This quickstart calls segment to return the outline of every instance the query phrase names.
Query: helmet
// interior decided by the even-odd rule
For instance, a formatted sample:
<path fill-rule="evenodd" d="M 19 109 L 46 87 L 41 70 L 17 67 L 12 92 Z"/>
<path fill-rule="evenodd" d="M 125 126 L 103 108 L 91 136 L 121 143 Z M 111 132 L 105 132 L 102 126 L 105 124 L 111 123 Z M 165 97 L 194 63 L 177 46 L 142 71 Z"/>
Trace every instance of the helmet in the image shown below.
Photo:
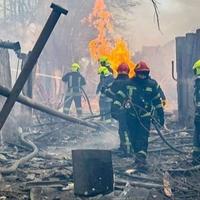
<path fill-rule="evenodd" d="M 200 75 L 200 60 L 199 60 L 194 63 L 193 68 L 195 75 Z"/>
<path fill-rule="evenodd" d="M 124 63 L 121 63 L 118 67 L 117 71 L 120 75 L 120 73 L 124 73 L 128 74 L 130 70 L 128 64 Z"/>
<path fill-rule="evenodd" d="M 103 62 L 107 62 L 108 60 L 109 59 L 105 56 L 103 56 L 98 59 L 98 60 L 100 63 Z"/>
<path fill-rule="evenodd" d="M 141 61 L 136 65 L 135 69 L 135 73 L 142 72 L 148 72 L 149 74 L 150 70 L 150 69 L 145 62 Z"/>
<path fill-rule="evenodd" d="M 80 69 L 80 65 L 77 63 L 73 63 L 71 66 L 72 73 L 73 72 L 78 72 Z"/>
<path fill-rule="evenodd" d="M 103 66 L 100 66 L 98 69 L 98 74 L 108 75 L 110 73 L 107 67 Z"/>

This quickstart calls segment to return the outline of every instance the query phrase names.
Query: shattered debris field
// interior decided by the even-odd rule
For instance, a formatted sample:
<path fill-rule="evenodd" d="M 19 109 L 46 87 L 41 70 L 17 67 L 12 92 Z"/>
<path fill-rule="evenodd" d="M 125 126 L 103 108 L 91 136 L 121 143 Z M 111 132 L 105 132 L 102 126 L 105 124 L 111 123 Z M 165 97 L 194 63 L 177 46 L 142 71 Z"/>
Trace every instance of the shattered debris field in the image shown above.
<path fill-rule="evenodd" d="M 171 122 L 169 117 L 167 125 L 171 128 L 163 130 L 163 134 L 168 142 L 183 153 L 179 153 L 166 146 L 153 128 L 149 140 L 148 167 L 148 173 L 142 173 L 134 172 L 133 163 L 134 157 L 131 155 L 125 157 L 121 152 L 117 151 L 118 145 L 117 124 L 113 122 L 112 126 L 107 126 L 97 119 L 89 121 L 94 122 L 100 126 L 99 131 L 66 122 L 44 115 L 42 116 L 37 116 L 37 119 L 32 126 L 19 130 L 21 136 L 21 140 L 20 144 L 6 144 L 1 146 L 0 157 L 1 174 L 0 179 L 0 199 L 30 199 L 34 200 L 45 199 L 51 200 L 60 199 L 78 199 L 100 199 L 105 200 L 118 199 L 122 200 L 129 199 L 159 200 L 164 199 L 179 199 L 196 200 L 200 199 L 200 174 L 198 170 L 198 166 L 194 167 L 191 164 L 191 155 L 183 152 L 191 152 L 192 136 L 192 130 L 177 130 L 174 124 L 170 126 Z M 102 194 L 92 197 L 79 197 L 74 195 L 73 184 L 73 171 L 71 153 L 71 149 L 110 149 L 112 153 L 114 176 L 114 191 L 109 194 Z"/>

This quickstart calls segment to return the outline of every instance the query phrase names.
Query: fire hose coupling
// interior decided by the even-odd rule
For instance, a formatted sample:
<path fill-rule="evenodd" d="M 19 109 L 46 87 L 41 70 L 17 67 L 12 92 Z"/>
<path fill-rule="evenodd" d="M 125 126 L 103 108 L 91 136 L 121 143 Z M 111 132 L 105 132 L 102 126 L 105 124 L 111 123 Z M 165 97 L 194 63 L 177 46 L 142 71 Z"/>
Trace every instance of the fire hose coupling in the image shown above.
<path fill-rule="evenodd" d="M 129 99 L 125 101 L 124 106 L 125 109 L 130 109 L 132 107 L 132 103 L 130 99 Z"/>
<path fill-rule="evenodd" d="M 69 11 L 60 6 L 56 4 L 52 3 L 50 7 L 56 12 L 62 14 L 67 15 L 68 12 Z"/>

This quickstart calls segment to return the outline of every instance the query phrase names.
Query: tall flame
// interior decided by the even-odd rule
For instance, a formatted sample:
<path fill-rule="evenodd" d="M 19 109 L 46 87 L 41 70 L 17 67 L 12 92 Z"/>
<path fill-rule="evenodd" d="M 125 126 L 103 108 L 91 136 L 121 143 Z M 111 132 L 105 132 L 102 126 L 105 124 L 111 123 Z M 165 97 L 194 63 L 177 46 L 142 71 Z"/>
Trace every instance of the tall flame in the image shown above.
<path fill-rule="evenodd" d="M 88 20 L 91 25 L 96 29 L 98 34 L 96 38 L 90 41 L 88 47 L 89 47 L 89 51 L 92 59 L 96 61 L 102 56 L 104 56 L 108 57 L 109 62 L 111 66 L 115 73 L 116 73 L 118 65 L 124 62 L 128 64 L 130 68 L 130 76 L 134 76 L 134 69 L 135 65 L 131 59 L 131 53 L 126 42 L 121 38 L 123 37 L 115 36 L 112 27 L 112 17 L 111 13 L 107 10 L 104 0 L 96 0 L 92 13 L 89 15 Z"/>

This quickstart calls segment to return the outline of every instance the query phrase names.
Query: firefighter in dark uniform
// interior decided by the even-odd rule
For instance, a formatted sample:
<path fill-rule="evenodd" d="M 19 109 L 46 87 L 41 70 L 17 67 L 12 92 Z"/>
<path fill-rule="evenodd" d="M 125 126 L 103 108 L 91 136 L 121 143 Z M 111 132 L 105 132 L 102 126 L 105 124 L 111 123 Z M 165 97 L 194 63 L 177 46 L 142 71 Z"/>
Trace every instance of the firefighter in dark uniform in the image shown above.
<path fill-rule="evenodd" d="M 111 116 L 119 122 L 119 128 L 118 130 L 120 142 L 120 146 L 119 150 L 125 153 L 125 154 L 129 154 L 130 152 L 130 144 L 128 138 L 128 132 L 126 120 L 126 112 L 124 109 L 120 109 L 120 111 L 112 102 L 111 111 Z M 120 91 L 124 86 L 129 79 L 129 77 L 128 75 L 130 70 L 128 65 L 125 63 L 123 63 L 119 65 L 117 70 L 118 74 L 118 75 L 111 85 L 109 86 L 108 87 L 105 91 L 106 96 L 110 97 L 113 101 L 114 102 L 115 101 L 115 97 L 118 91 Z"/>
<path fill-rule="evenodd" d="M 193 164 L 195 165 L 199 165 L 200 163 L 200 60 L 199 60 L 194 64 L 193 68 L 195 76 L 194 93 L 195 112 L 195 116 L 194 121 L 195 129 L 193 139 L 193 155 L 192 153 L 193 159 Z"/>
<path fill-rule="evenodd" d="M 150 78 L 149 75 L 150 70 L 145 62 L 140 62 L 136 65 L 135 70 L 136 76 L 129 81 L 125 86 L 124 89 L 118 92 L 116 100 L 114 104 L 122 108 L 126 108 L 127 112 L 127 122 L 129 137 L 133 149 L 135 153 L 135 166 L 138 171 L 145 171 L 147 168 L 146 161 L 148 145 L 148 140 L 150 129 L 152 110 L 155 109 L 157 113 L 159 123 L 162 127 L 164 124 L 164 114 L 163 107 L 161 102 L 159 90 L 159 86 L 156 81 Z"/>
<path fill-rule="evenodd" d="M 65 98 L 64 103 L 64 110 L 63 108 L 64 113 L 69 114 L 70 107 L 72 103 L 72 101 L 74 101 L 76 109 L 77 115 L 81 115 L 82 114 L 81 97 L 81 89 L 86 83 L 85 78 L 81 75 L 79 71 L 80 69 L 80 65 L 77 63 L 73 63 L 71 67 L 71 72 L 67 73 L 62 77 L 62 81 L 64 81 L 67 85 L 67 89 Z"/>
<path fill-rule="evenodd" d="M 107 123 L 111 123 L 111 107 L 112 99 L 106 96 L 105 93 L 104 94 L 106 88 L 112 83 L 114 79 L 112 74 L 108 69 L 107 67 L 101 66 L 98 69 L 98 73 L 100 76 L 100 81 L 97 87 L 96 94 L 98 94 L 100 93 L 99 101 L 99 105 L 100 111 L 101 120 L 106 122 Z"/>

